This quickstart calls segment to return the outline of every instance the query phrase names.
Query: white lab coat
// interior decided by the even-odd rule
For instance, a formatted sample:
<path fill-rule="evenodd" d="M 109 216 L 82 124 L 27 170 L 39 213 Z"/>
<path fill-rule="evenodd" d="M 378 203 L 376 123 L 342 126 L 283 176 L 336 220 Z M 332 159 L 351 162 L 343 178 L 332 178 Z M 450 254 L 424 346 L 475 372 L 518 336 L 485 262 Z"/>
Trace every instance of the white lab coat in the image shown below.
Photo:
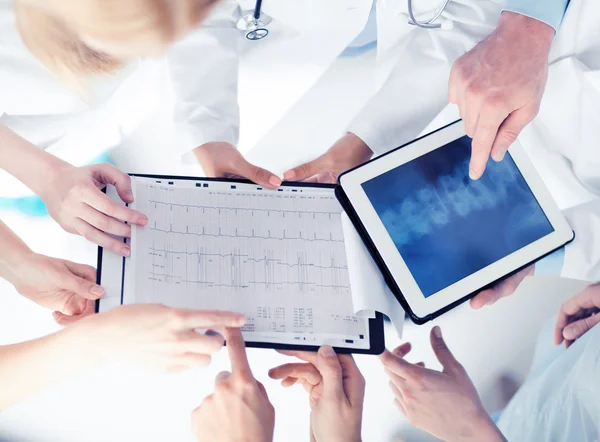
<path fill-rule="evenodd" d="M 594 327 L 565 351 L 563 347 L 553 349 L 552 338 L 553 322 L 540 335 L 534 358 L 534 369 L 502 413 L 497 423 L 500 429 L 509 442 L 597 442 L 600 437 L 600 379 L 598 375 L 600 368 L 600 325 Z"/>
<path fill-rule="evenodd" d="M 209 141 L 237 142 L 239 123 L 237 100 L 237 77 L 239 32 L 234 26 L 239 15 L 237 1 L 226 1 L 219 5 L 205 23 L 187 37 L 170 48 L 165 56 L 158 59 L 135 59 L 120 72 L 91 80 L 90 97 L 85 99 L 64 85 L 30 53 L 23 43 L 16 27 L 13 0 L 0 0 L 0 122 L 43 149 L 75 165 L 84 165 L 105 151 L 120 144 L 124 138 L 132 134 L 159 105 L 173 107 L 173 117 L 180 140 L 167 147 L 177 156 Z M 31 193 L 7 174 L 0 172 L 0 196 L 20 196 Z"/>
<path fill-rule="evenodd" d="M 560 348 L 553 348 L 552 339 L 554 321 L 552 321 L 540 335 L 537 345 L 532 370 L 522 386 L 503 411 L 497 425 L 509 441 L 598 442 L 600 435 L 600 341 L 600 326 L 596 326 L 565 351 Z M 592 282 L 600 281 L 600 199 L 567 210 L 566 215 L 577 235 L 574 241 L 565 248 L 565 262 L 560 276 Z"/>
<path fill-rule="evenodd" d="M 223 141 L 237 145 L 240 128 L 238 101 L 238 68 L 240 51 L 257 52 L 258 46 L 269 49 L 269 59 L 256 61 L 268 65 L 297 55 L 299 63 L 311 65 L 329 65 L 365 26 L 373 0 L 308 0 L 301 2 L 278 0 L 265 2 L 263 10 L 275 19 L 269 27 L 272 35 L 263 42 L 246 42 L 241 31 L 235 29 L 242 10 L 255 7 L 253 0 L 224 0 L 196 31 L 170 48 L 166 56 L 156 60 L 142 59 L 130 63 L 122 72 L 94 80 L 91 100 L 86 101 L 65 86 L 29 52 L 22 42 L 16 28 L 12 0 L 0 0 L 0 122 L 14 130 L 20 135 L 47 151 L 76 165 L 83 165 L 108 149 L 117 146 L 138 128 L 157 106 L 172 107 L 177 140 L 166 148 L 182 158 L 193 148 L 210 141 Z M 0 170 L 0 197 L 31 194 L 28 190 Z M 438 0 L 423 0 L 434 3 Z"/>

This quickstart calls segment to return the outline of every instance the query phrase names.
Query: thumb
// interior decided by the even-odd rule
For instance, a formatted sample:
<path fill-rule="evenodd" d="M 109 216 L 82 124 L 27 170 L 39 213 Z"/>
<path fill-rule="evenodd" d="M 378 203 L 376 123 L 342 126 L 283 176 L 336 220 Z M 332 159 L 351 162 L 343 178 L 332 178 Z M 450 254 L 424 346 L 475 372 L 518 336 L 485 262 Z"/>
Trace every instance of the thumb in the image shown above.
<path fill-rule="evenodd" d="M 282 182 L 280 178 L 268 170 L 261 168 L 250 163 L 240 155 L 239 159 L 236 161 L 235 170 L 231 171 L 235 174 L 239 175 L 252 181 L 260 185 L 270 188 L 276 188 L 280 186 Z"/>
<path fill-rule="evenodd" d="M 315 159 L 306 163 L 300 165 L 295 168 L 289 170 L 284 173 L 284 179 L 288 181 L 302 181 L 307 179 L 313 176 L 326 171 L 327 167 L 326 160 L 327 153 Z"/>
<path fill-rule="evenodd" d="M 501 161 L 504 157 L 507 150 L 516 140 L 520 133 L 534 118 L 537 112 L 532 112 L 530 108 L 525 107 L 513 111 L 504 121 L 501 125 L 492 146 L 491 155 L 495 161 Z"/>
<path fill-rule="evenodd" d="M 132 203 L 134 199 L 132 190 L 131 179 L 129 175 L 112 165 L 107 163 L 97 165 L 93 166 L 92 170 L 104 183 L 113 185 L 116 189 L 119 196 L 125 203 Z"/>
<path fill-rule="evenodd" d="M 319 349 L 316 361 L 316 365 L 319 372 L 321 373 L 323 385 L 323 396 L 337 398 L 343 397 L 343 374 L 341 365 L 335 352 L 331 346 L 323 346 Z"/>
<path fill-rule="evenodd" d="M 431 345 L 434 352 L 438 360 L 442 365 L 445 371 L 454 368 L 458 363 L 449 349 L 446 344 L 442 336 L 441 330 L 439 326 L 435 326 L 432 330 L 430 335 Z"/>
<path fill-rule="evenodd" d="M 95 284 L 96 272 L 94 268 L 86 265 L 65 261 L 66 266 L 68 271 L 59 276 L 60 280 L 57 281 L 57 285 L 62 288 L 78 295 L 86 299 L 93 300 L 99 299 L 104 293 L 104 289 L 100 286 Z"/>
<path fill-rule="evenodd" d="M 569 341 L 573 341 L 577 339 L 583 335 L 593 327 L 600 322 L 600 314 L 595 314 L 595 315 L 584 318 L 576 321 L 572 323 L 565 327 L 563 331 L 563 335 L 564 339 Z"/>

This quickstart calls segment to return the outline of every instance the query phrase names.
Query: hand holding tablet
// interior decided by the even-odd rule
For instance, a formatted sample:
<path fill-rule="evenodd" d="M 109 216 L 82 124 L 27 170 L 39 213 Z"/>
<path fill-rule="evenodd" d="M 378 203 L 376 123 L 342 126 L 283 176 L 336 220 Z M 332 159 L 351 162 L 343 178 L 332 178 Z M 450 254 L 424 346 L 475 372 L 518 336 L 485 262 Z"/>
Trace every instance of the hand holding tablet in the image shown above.
<path fill-rule="evenodd" d="M 522 149 L 516 144 L 501 163 L 490 162 L 486 174 L 476 182 L 469 178 L 470 141 L 459 121 L 342 175 L 336 194 L 356 227 L 395 295 L 416 323 L 423 323 L 440 315 L 497 281 L 523 268 L 572 240 L 573 233 Z"/>

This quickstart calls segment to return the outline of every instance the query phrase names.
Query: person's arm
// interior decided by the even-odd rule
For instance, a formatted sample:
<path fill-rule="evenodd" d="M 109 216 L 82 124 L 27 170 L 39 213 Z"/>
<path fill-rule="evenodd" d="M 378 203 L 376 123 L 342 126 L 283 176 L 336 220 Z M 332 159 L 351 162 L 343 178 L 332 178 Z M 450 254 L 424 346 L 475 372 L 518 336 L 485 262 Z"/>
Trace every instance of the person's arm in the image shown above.
<path fill-rule="evenodd" d="M 0 411 L 60 381 L 80 374 L 92 369 L 95 365 L 95 359 L 86 354 L 88 350 L 86 346 L 74 345 L 74 340 L 72 335 L 65 330 L 42 338 L 27 342 L 0 347 Z"/>
<path fill-rule="evenodd" d="M 192 152 L 208 176 L 219 177 L 244 177 L 267 187 L 278 187 L 282 182 L 277 176 L 246 161 L 236 148 L 239 136 L 238 76 L 240 32 L 236 27 L 236 22 L 239 15 L 239 7 L 237 1 L 227 0 L 215 8 L 210 17 L 191 34 L 171 47 L 166 53 L 174 101 L 174 125 L 178 137 L 176 154 L 184 155 Z"/>
<path fill-rule="evenodd" d="M 0 124 L 0 168 L 12 175 L 24 184 L 36 194 L 41 195 L 44 191 L 54 172 L 71 166 L 67 163 L 39 148 L 23 138 L 1 123 Z"/>
<path fill-rule="evenodd" d="M 196 329 L 220 329 L 226 327 L 241 327 L 245 322 L 244 316 L 236 313 L 215 311 L 199 311 L 176 309 L 158 305 L 145 305 L 140 304 L 119 307 L 108 312 L 88 317 L 54 334 L 28 342 L 0 347 L 0 411 L 52 385 L 95 368 L 115 363 L 125 363 L 146 369 L 164 372 L 178 372 L 210 364 L 210 356 L 222 348 L 224 341 L 222 336 L 215 332 L 211 334 L 199 334 Z"/>
<path fill-rule="evenodd" d="M 110 236 L 129 237 L 132 224 L 145 225 L 148 221 L 147 217 L 140 213 L 114 201 L 100 190 L 109 185 L 115 186 L 120 197 L 126 203 L 133 203 L 130 176 L 109 164 L 98 164 L 81 167 L 75 167 L 40 149 L 0 123 L 0 167 L 21 181 L 42 199 L 48 209 L 49 214 L 68 232 L 80 235 L 92 242 L 124 256 L 130 256 L 130 247 L 118 239 Z"/>
<path fill-rule="evenodd" d="M 15 234 L 1 220 L 0 222 L 0 255 L 0 278 L 5 279 L 13 285 L 20 294 L 41 306 L 52 310 L 57 321 L 63 325 L 73 322 L 93 313 L 95 300 L 102 296 L 104 292 L 103 288 L 96 284 L 96 270 L 92 267 L 35 253 Z"/>
<path fill-rule="evenodd" d="M 557 32 L 564 16 L 570 0 L 508 0 L 503 10 L 516 13 L 522 15 L 541 21 L 552 27 Z"/>

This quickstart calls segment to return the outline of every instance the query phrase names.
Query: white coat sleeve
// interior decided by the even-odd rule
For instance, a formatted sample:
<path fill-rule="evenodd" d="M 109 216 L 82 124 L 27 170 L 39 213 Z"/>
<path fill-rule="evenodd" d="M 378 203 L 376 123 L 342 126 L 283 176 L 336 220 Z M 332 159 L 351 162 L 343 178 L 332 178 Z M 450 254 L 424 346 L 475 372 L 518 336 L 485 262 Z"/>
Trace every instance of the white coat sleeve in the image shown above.
<path fill-rule="evenodd" d="M 585 204 L 566 210 L 565 215 L 571 227 L 575 233 L 575 239 L 565 247 L 564 258 L 561 274 L 562 277 L 592 282 L 596 282 L 600 281 L 600 198 Z"/>
<path fill-rule="evenodd" d="M 236 1 L 226 0 L 215 9 L 202 25 L 181 41 L 172 46 L 167 53 L 167 60 L 174 101 L 174 119 L 175 129 L 178 139 L 176 150 L 182 155 L 197 147 L 209 142 L 226 142 L 237 145 L 239 133 L 238 83 L 239 45 L 240 34 L 236 27 L 239 8 Z"/>
<path fill-rule="evenodd" d="M 381 154 L 415 139 L 444 108 L 447 103 L 447 82 L 452 64 L 446 60 L 429 56 L 429 52 L 421 49 L 430 45 L 431 41 L 426 34 L 412 32 L 404 43 L 405 50 L 387 79 L 380 89 L 348 126 L 347 130 L 362 139 L 375 154 Z M 420 50 L 408 50 L 408 48 L 417 48 Z"/>

